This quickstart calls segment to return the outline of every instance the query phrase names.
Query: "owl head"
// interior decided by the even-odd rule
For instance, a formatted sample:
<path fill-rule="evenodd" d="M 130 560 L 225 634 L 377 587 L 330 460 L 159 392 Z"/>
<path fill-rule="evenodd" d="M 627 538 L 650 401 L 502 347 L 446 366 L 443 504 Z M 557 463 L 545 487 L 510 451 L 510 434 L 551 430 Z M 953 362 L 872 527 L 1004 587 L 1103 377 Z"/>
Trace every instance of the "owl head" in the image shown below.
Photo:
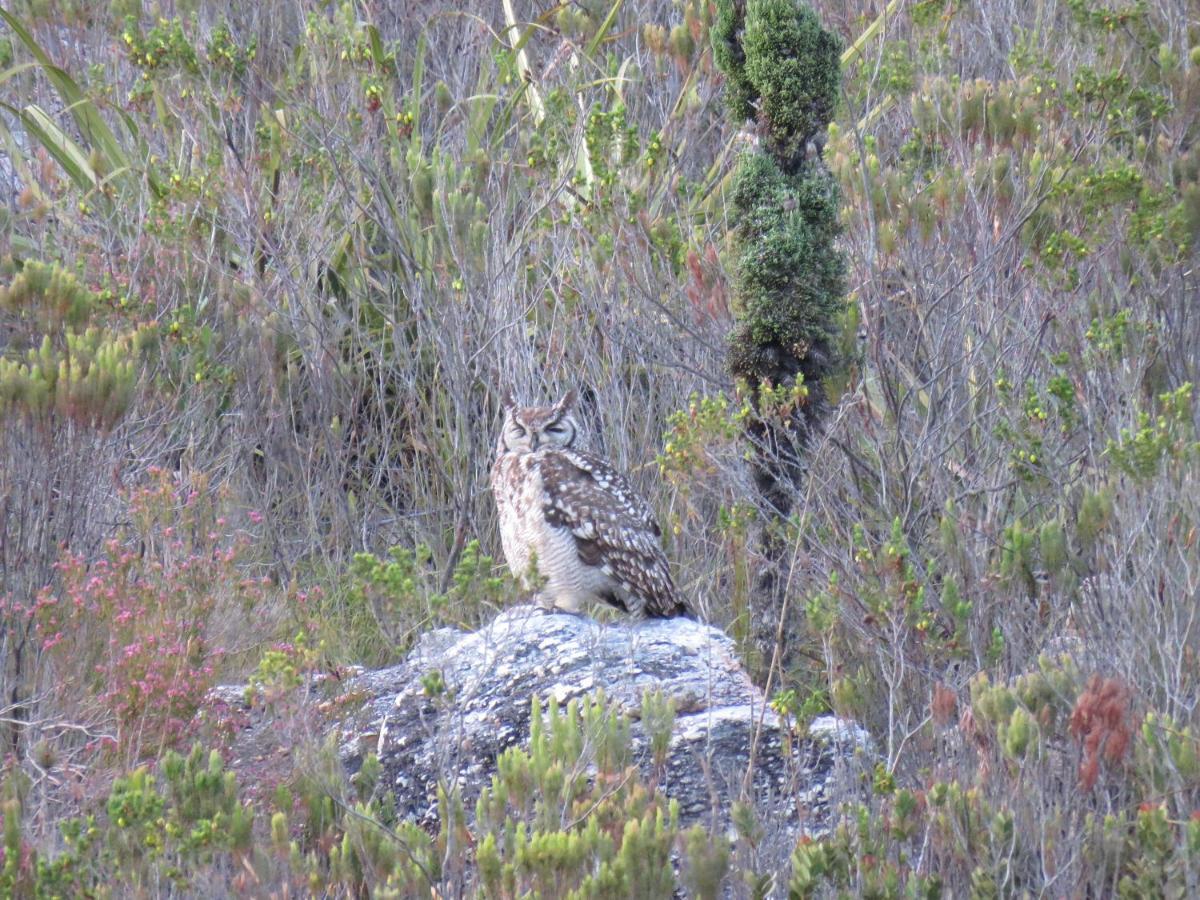
<path fill-rule="evenodd" d="M 567 448 L 573 445 L 579 432 L 578 424 L 571 413 L 577 398 L 576 391 L 570 390 L 554 405 L 547 407 L 517 406 L 510 393 L 504 396 L 505 418 L 498 442 L 498 452 L 532 452 L 549 447 Z"/>

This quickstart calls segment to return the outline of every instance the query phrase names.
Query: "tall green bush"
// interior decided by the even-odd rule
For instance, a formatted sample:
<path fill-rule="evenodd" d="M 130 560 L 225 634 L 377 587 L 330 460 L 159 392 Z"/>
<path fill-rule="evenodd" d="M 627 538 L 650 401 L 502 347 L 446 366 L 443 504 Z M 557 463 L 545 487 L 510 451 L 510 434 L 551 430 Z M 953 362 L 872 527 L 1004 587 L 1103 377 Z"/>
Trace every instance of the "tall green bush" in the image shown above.
<path fill-rule="evenodd" d="M 837 366 L 833 340 L 844 293 L 845 261 L 833 245 L 840 231 L 837 186 L 820 158 L 821 138 L 836 107 L 840 74 L 839 39 L 823 28 L 813 9 L 798 0 L 722 0 L 713 33 L 715 58 L 727 77 L 729 110 L 735 119 L 751 118 L 758 145 L 740 158 L 732 186 L 735 327 L 729 339 L 729 365 L 732 375 L 746 387 L 757 414 L 747 418 L 746 432 L 756 448 L 754 482 L 767 509 L 782 520 L 791 512 L 793 495 L 803 475 L 802 452 L 828 405 L 822 382 Z M 756 641 L 768 659 L 772 656 L 783 581 L 770 565 L 759 578 L 758 590 L 765 603 L 755 617 Z M 785 545 L 768 531 L 762 550 L 770 561 L 787 557 Z"/>
<path fill-rule="evenodd" d="M 823 28 L 813 9 L 797 0 L 722 0 L 713 33 L 716 60 L 727 77 L 729 110 L 735 119 L 752 119 L 758 146 L 743 154 L 735 174 L 732 192 L 736 326 L 730 338 L 729 365 L 734 377 L 745 382 L 761 413 L 748 427 L 760 446 L 758 484 L 768 503 L 782 515 L 789 511 L 788 493 L 800 477 L 799 451 L 826 405 L 821 382 L 837 365 L 832 347 L 844 290 L 845 262 L 833 245 L 839 233 L 837 187 L 820 159 L 819 147 L 836 105 L 840 71 L 838 38 Z M 802 402 L 776 425 L 762 407 L 764 383 L 776 387 L 803 385 Z"/>

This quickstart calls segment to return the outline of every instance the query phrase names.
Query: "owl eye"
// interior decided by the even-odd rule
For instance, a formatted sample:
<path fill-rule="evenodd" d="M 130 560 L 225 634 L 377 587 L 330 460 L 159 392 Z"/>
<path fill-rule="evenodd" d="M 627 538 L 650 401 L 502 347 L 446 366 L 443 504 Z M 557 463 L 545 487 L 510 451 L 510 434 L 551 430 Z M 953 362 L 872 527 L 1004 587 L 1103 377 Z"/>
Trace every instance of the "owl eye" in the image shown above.
<path fill-rule="evenodd" d="M 553 422 L 546 427 L 545 431 L 549 439 L 559 446 L 570 447 L 574 441 L 575 435 L 575 427 L 573 423 L 567 420 Z"/>
<path fill-rule="evenodd" d="M 527 434 L 526 430 L 523 426 L 514 423 L 512 426 L 512 429 L 516 437 L 523 437 Z"/>

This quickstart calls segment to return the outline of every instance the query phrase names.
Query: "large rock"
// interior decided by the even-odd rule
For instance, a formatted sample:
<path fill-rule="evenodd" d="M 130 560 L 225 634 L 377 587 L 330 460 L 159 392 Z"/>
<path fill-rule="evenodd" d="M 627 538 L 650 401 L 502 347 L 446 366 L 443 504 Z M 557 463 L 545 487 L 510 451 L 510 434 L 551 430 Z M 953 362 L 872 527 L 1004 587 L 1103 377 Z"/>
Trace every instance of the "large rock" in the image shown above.
<path fill-rule="evenodd" d="M 528 745 L 532 697 L 555 698 L 562 704 L 601 689 L 633 718 L 632 737 L 640 765 L 650 770 L 648 739 L 638 717 L 644 691 L 658 689 L 675 703 L 676 715 L 666 767 L 656 773 L 658 785 L 679 802 L 682 824 L 726 825 L 733 801 L 744 797 L 743 784 L 753 756 L 749 793 L 762 821 L 770 821 L 781 838 L 792 842 L 801 830 L 818 833 L 826 826 L 828 789 L 838 761 L 869 746 L 869 740 L 859 727 L 828 716 L 815 721 L 803 740 L 792 738 L 737 661 L 732 641 L 717 629 L 684 618 L 601 624 L 588 618 L 519 606 L 505 610 L 491 624 L 472 634 L 445 628 L 425 635 L 403 664 L 357 676 L 347 687 L 370 698 L 364 709 L 341 725 L 341 755 L 347 768 L 354 772 L 368 753 L 377 753 L 401 813 L 431 826 L 435 823 L 438 778 L 456 779 L 469 809 L 495 770 L 497 754 L 514 745 Z M 428 690 L 439 676 L 444 690 Z"/>

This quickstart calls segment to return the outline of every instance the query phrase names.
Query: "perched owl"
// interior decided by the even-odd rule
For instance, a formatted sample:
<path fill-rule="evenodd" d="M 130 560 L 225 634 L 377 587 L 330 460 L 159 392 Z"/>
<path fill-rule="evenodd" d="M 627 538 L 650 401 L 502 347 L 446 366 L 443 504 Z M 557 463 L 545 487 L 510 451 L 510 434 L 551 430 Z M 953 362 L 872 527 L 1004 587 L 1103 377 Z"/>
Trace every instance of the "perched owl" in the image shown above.
<path fill-rule="evenodd" d="M 511 572 L 527 588 L 536 588 L 539 604 L 576 613 L 599 600 L 637 616 L 668 617 L 689 613 L 688 607 L 676 589 L 660 544 L 661 531 L 648 505 L 638 496 L 625 478 L 603 459 L 574 447 L 580 430 L 571 413 L 576 397 L 573 390 L 551 407 L 517 407 L 508 397 L 505 401 L 505 420 L 497 442 L 497 457 L 491 471 L 491 485 L 498 510 L 503 549 Z"/>

